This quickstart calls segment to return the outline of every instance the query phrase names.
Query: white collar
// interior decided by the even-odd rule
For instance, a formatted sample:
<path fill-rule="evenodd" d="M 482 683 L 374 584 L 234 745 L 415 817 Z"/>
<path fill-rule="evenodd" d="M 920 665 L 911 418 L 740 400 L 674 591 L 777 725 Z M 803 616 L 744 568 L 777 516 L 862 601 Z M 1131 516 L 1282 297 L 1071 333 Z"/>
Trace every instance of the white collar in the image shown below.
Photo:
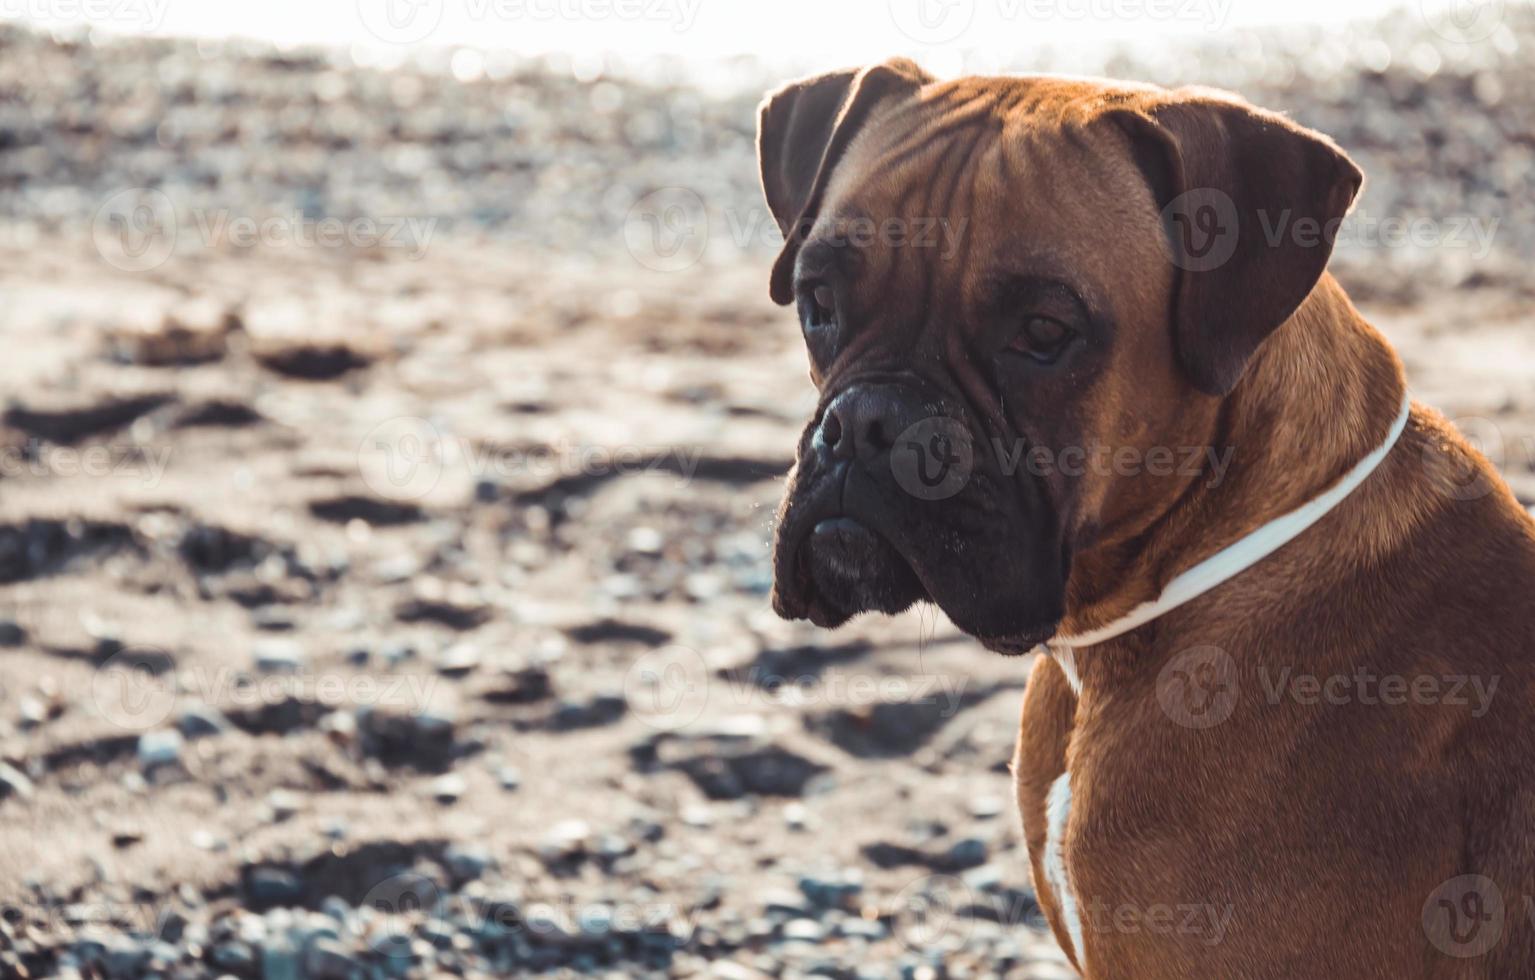
<path fill-rule="evenodd" d="M 1047 651 L 1058 660 L 1074 690 L 1081 690 L 1073 651 L 1105 642 L 1129 632 L 1198 597 L 1249 568 L 1301 534 L 1336 507 L 1375 470 L 1398 441 L 1410 416 L 1411 396 L 1404 394 L 1402 407 L 1385 440 L 1325 492 L 1292 511 L 1269 522 L 1173 578 L 1155 600 L 1145 602 L 1105 626 L 1074 636 L 1056 636 L 1046 642 Z"/>

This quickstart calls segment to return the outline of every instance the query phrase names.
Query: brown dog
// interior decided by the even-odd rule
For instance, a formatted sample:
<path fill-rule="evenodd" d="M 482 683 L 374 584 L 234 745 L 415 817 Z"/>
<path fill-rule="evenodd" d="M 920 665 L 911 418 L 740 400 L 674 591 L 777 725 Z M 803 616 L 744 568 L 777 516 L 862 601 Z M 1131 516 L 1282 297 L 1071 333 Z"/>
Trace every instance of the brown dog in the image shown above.
<path fill-rule="evenodd" d="M 826 626 L 929 599 L 990 648 L 1015 653 L 1114 624 L 1224 547 L 1278 527 L 1315 500 L 1310 529 L 1195 597 L 1091 646 L 1037 659 L 1029 680 L 1014 771 L 1039 900 L 1063 948 L 1089 978 L 1535 978 L 1535 689 L 1535 526 L 1492 469 L 1434 412 L 1405 402 L 1401 363 L 1325 271 L 1333 235 L 1362 183 L 1358 168 L 1328 139 L 1220 93 L 1036 76 L 935 82 L 908 61 L 795 82 L 761 108 L 759 149 L 766 200 L 787 236 L 770 288 L 778 303 L 797 302 L 821 405 L 804 434 L 780 516 L 775 555 L 775 608 Z"/>

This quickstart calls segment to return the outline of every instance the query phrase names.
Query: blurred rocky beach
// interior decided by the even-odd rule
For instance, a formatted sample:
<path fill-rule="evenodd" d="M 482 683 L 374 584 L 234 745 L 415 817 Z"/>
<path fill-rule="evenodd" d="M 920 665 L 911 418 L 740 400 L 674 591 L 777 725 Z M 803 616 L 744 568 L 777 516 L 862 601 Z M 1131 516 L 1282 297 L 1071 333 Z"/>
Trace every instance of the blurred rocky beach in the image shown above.
<path fill-rule="evenodd" d="M 753 59 L 690 67 L 443 50 L 381 68 L 345 51 L 37 32 L 9 24 L 0 40 L 0 790 L 0 976 L 326 978 L 542 975 L 899 978 L 1070 977 L 1035 908 L 1007 770 L 1028 661 L 988 655 L 930 609 L 826 632 L 776 620 L 768 607 L 771 518 L 800 426 L 815 404 L 794 319 L 765 296 L 778 233 L 760 200 L 753 144 L 756 104 L 788 69 Z M 1340 28 L 1237 33 L 1082 55 L 1021 48 L 1016 62 L 965 62 L 974 71 L 1058 71 L 1227 87 L 1333 136 L 1368 176 L 1332 266 L 1359 305 L 1401 350 L 1415 395 L 1452 416 L 1535 506 L 1535 56 L 1535 17 L 1512 3 L 1484 35 L 1467 39 L 1414 15 Z"/>

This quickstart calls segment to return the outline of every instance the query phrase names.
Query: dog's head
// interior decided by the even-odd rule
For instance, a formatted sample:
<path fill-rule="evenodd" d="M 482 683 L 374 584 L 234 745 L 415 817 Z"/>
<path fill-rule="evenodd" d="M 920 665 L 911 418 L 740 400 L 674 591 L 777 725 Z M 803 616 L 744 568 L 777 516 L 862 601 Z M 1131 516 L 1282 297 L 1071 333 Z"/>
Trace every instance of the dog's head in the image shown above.
<path fill-rule="evenodd" d="M 765 197 L 787 240 L 772 273 L 771 296 L 781 304 L 796 303 L 820 401 L 800 441 L 776 531 L 774 604 L 780 614 L 832 627 L 863 611 L 897 612 L 924 597 L 938 604 L 960 628 L 1002 651 L 1021 651 L 1052 635 L 1065 612 L 1074 553 L 1134 530 L 1187 492 L 1205 474 L 1165 463 L 1169 454 L 1210 432 L 1220 407 L 1264 339 L 1294 313 L 1325 271 L 1334 232 L 1360 186 L 1360 171 L 1327 139 L 1221 93 L 1042 77 L 978 78 L 938 84 L 907 60 L 792 83 L 764 101 L 759 119 L 759 153 Z"/>

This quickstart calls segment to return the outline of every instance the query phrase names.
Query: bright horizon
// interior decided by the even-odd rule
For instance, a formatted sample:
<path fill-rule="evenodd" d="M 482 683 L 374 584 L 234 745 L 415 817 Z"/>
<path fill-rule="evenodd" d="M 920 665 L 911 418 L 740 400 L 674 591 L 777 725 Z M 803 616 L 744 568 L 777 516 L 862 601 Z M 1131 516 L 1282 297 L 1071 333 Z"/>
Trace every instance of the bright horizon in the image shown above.
<path fill-rule="evenodd" d="M 1428 22 L 1448 15 L 1475 41 L 1491 34 L 1517 0 L 1179 0 L 785 0 L 770 5 L 721 0 L 329 0 L 273 0 L 257 6 L 181 0 L 0 0 L 0 17 L 44 28 L 89 28 L 134 35 L 256 39 L 284 46 L 317 45 L 348 48 L 378 59 L 419 47 L 465 47 L 522 54 L 618 55 L 639 58 L 667 55 L 699 60 L 750 54 L 767 61 L 817 66 L 902 53 L 943 59 L 959 52 L 984 64 L 1045 46 L 1062 50 L 1179 37 L 1215 36 L 1218 31 L 1289 25 L 1337 25 L 1396 12 Z"/>

